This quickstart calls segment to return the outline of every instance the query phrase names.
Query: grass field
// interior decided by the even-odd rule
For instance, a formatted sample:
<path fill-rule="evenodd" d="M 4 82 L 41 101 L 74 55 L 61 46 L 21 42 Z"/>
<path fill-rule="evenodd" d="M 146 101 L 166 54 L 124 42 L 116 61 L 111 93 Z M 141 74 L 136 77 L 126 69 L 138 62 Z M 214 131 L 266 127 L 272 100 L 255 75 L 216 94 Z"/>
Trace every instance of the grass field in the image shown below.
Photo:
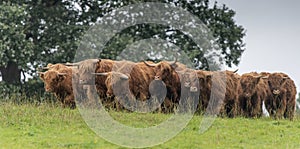
<path fill-rule="evenodd" d="M 78 110 L 63 109 L 59 106 L 51 104 L 34 105 L 30 104 L 26 104 L 18 105 L 10 103 L 0 103 L 0 148 L 124 148 L 108 142 L 96 135 L 86 124 L 82 118 Z M 163 144 L 153 147 L 154 148 L 273 148 L 300 148 L 300 117 L 294 121 L 284 120 L 275 120 L 268 118 L 253 119 L 239 118 L 230 119 L 224 118 L 217 118 L 209 129 L 203 134 L 198 133 L 202 117 L 195 115 L 186 128 L 174 138 Z M 111 115 L 126 125 L 138 127 L 147 127 L 147 125 L 154 125 L 163 121 L 171 115 L 161 114 L 148 114 L 144 115 L 133 113 L 110 112 Z M 141 121 L 147 121 L 143 124 Z"/>

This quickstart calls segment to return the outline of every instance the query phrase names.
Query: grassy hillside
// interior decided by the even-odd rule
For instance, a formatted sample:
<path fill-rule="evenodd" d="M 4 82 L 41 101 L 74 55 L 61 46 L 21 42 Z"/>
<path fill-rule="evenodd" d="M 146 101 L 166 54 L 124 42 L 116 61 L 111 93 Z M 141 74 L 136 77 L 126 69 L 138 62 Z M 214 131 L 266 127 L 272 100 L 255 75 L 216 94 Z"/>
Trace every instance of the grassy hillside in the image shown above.
<path fill-rule="evenodd" d="M 0 148 L 123 148 L 110 143 L 99 137 L 91 130 L 88 127 L 82 118 L 78 110 L 74 110 L 64 109 L 59 106 L 51 104 L 37 105 L 28 104 L 18 105 L 10 103 L 0 103 Z M 203 134 L 198 134 L 199 126 L 201 120 L 201 116 L 194 116 L 186 128 L 174 138 L 164 144 L 153 147 L 156 148 L 300 148 L 300 120 L 298 117 L 295 121 L 283 120 L 274 120 L 267 118 L 255 119 L 237 118 L 233 119 L 221 118 L 217 118 L 208 131 Z M 132 113 L 110 112 L 111 115 L 119 121 L 127 125 L 138 127 L 146 127 L 152 125 L 158 124 L 170 116 L 163 114 L 142 114 Z M 146 121 L 148 123 L 141 123 Z"/>

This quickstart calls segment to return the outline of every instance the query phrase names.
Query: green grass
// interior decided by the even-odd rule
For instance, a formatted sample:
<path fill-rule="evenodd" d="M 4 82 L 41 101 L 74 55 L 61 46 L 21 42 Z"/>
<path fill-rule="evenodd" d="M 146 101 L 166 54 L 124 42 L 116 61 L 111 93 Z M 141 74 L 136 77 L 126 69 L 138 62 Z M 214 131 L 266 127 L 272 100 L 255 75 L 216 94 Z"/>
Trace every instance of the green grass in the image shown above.
<path fill-rule="evenodd" d="M 78 110 L 63 109 L 59 106 L 51 104 L 36 105 L 28 104 L 18 105 L 10 103 L 0 103 L 0 148 L 90 148 L 124 148 L 108 142 L 96 135 L 86 124 L 82 118 Z M 285 120 L 275 120 L 267 118 L 256 119 L 236 118 L 232 119 L 222 118 L 217 118 L 209 129 L 203 134 L 198 133 L 202 117 L 195 115 L 186 128 L 174 138 L 163 144 L 153 147 L 154 148 L 300 148 L 300 118 L 293 121 Z M 170 115 L 160 114 L 143 114 L 123 112 L 110 112 L 111 115 L 120 122 L 129 126 L 140 127 L 146 127 L 156 125 L 170 117 Z"/>

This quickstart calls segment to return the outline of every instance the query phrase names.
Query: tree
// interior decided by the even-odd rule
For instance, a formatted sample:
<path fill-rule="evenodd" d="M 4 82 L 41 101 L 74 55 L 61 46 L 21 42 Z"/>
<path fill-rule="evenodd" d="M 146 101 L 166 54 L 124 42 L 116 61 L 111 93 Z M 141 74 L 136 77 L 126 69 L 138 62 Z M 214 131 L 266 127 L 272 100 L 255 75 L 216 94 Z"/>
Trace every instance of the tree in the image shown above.
<path fill-rule="evenodd" d="M 35 73 L 38 66 L 49 62 L 53 63 L 70 61 L 73 59 L 75 50 L 77 47 L 76 39 L 77 41 L 83 27 L 81 25 L 77 25 L 78 14 L 79 13 L 72 9 L 70 2 L 62 2 L 55 0 L 44 1 L 38 0 L 23 0 L 19 1 L 4 1 L 0 2 L 1 11 L 0 14 L 0 31 L 1 37 L 0 57 L 1 61 L 0 65 L 0 69 L 2 76 L 4 82 L 11 84 L 20 82 L 21 71 L 31 74 Z"/>
<path fill-rule="evenodd" d="M 244 48 L 245 45 L 242 38 L 245 36 L 245 31 L 243 27 L 236 24 L 233 18 L 235 14 L 235 12 L 224 5 L 219 6 L 217 2 L 211 8 L 208 0 L 185 1 L 169 0 L 161 0 L 158 2 L 169 3 L 182 8 L 197 16 L 213 33 L 213 35 L 220 49 L 220 57 L 223 57 L 226 64 L 230 67 L 239 64 L 241 55 L 245 49 Z M 208 59 L 203 52 L 194 49 L 198 48 L 193 41 L 181 32 L 170 27 L 154 24 L 139 24 L 126 29 L 125 29 L 110 40 L 106 48 L 102 54 L 104 57 L 115 59 L 116 57 L 126 46 L 143 39 L 152 38 L 168 39 L 172 43 L 178 46 L 187 53 L 191 60 L 195 61 L 195 67 L 201 69 L 208 69 Z M 97 20 L 98 15 L 94 14 L 99 14 L 98 10 L 102 10 L 102 14 L 108 13 L 114 9 L 131 4 L 135 4 L 142 1 L 130 1 L 109 1 L 102 1 L 101 3 L 85 2 L 78 1 L 81 7 L 87 7 L 91 9 L 85 9 L 85 13 L 89 14 L 90 20 Z M 128 19 L 133 16 L 129 16 Z M 176 17 L 170 19 L 175 19 Z"/>
<path fill-rule="evenodd" d="M 1 43 L 0 50 L 0 70 L 4 81 L 11 84 L 20 82 L 21 75 L 21 71 L 20 66 L 26 66 L 33 54 L 32 47 L 33 49 L 33 45 L 32 41 L 26 40 L 26 34 L 24 33 L 25 27 L 25 20 L 27 16 L 24 5 L 16 5 L 4 2 L 0 8 L 0 39 Z"/>
<path fill-rule="evenodd" d="M 48 63 L 69 62 L 73 60 L 77 48 L 84 32 L 100 18 L 114 9 L 131 4 L 135 4 L 143 1 L 132 0 L 126 1 L 113 1 L 107 0 L 103 1 L 83 0 L 66 1 L 58 0 L 5 0 L 0 2 L 0 60 L 0 70 L 4 81 L 8 83 L 13 83 L 20 82 L 21 71 L 31 74 L 35 73 L 38 66 Z M 216 2 L 211 8 L 208 0 L 183 1 L 173 0 L 162 0 L 158 2 L 169 3 L 187 10 L 198 17 L 205 23 L 212 32 L 221 50 L 221 57 L 224 57 L 225 61 L 228 66 L 237 65 L 244 50 L 243 38 L 245 35 L 245 31 L 242 26 L 238 26 L 233 19 L 235 12 L 224 5 L 220 7 Z M 178 46 L 187 53 L 190 58 L 195 61 L 195 66 L 202 69 L 207 69 L 207 62 L 202 52 L 195 52 L 196 44 L 183 33 L 168 26 L 157 25 L 153 24 L 140 24 L 135 26 L 125 29 L 110 40 L 101 58 L 116 58 L 122 48 L 133 42 L 149 38 L 157 38 L 166 39 Z"/>

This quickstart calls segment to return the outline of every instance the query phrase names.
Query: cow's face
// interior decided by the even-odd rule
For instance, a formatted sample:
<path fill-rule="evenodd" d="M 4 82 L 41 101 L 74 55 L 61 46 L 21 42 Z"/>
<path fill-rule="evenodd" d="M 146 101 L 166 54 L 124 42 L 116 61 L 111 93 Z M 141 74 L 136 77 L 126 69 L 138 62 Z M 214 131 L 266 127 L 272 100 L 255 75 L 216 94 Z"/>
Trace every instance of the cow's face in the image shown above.
<path fill-rule="evenodd" d="M 256 90 L 256 86 L 259 82 L 261 78 L 261 76 L 257 76 L 247 75 L 246 76 L 242 76 L 240 80 L 241 88 L 243 92 L 242 94 L 243 96 L 248 98 L 252 96 Z"/>
<path fill-rule="evenodd" d="M 79 68 L 78 72 L 79 80 L 79 84 L 90 84 L 94 83 L 95 77 L 96 76 L 92 73 L 96 73 L 95 72 L 97 65 L 99 65 L 100 60 L 94 59 L 89 59 L 91 60 L 86 60 L 79 63 Z"/>
<path fill-rule="evenodd" d="M 196 92 L 200 90 L 199 81 L 196 73 L 192 72 L 188 72 L 188 75 L 185 75 L 185 80 L 184 78 L 185 84 L 184 82 L 184 87 L 186 87 L 190 89 L 190 92 Z"/>
<path fill-rule="evenodd" d="M 155 68 L 155 72 L 156 74 L 154 79 L 157 80 L 163 80 L 170 76 L 171 75 L 177 72 L 175 70 L 177 66 L 176 64 L 171 64 L 168 62 L 163 61 L 159 63 L 158 63 Z"/>
<path fill-rule="evenodd" d="M 287 77 L 283 77 L 279 74 L 271 74 L 270 76 L 269 74 L 268 80 L 268 84 L 270 89 L 274 96 L 275 95 L 279 95 L 283 92 L 285 91 L 284 87 L 282 87 L 286 82 L 287 81 Z"/>
<path fill-rule="evenodd" d="M 40 78 L 44 81 L 44 87 L 47 92 L 53 92 L 57 87 L 59 83 L 65 79 L 65 74 L 60 74 L 59 72 L 52 70 L 50 70 L 46 72 L 40 74 Z"/>
<path fill-rule="evenodd" d="M 108 97 L 110 97 L 114 95 L 117 96 L 122 94 L 128 91 L 128 86 L 129 88 L 128 81 L 129 77 L 126 75 L 122 73 L 116 72 L 109 72 L 106 79 L 105 83 L 107 87 L 107 93 L 106 93 Z"/>

